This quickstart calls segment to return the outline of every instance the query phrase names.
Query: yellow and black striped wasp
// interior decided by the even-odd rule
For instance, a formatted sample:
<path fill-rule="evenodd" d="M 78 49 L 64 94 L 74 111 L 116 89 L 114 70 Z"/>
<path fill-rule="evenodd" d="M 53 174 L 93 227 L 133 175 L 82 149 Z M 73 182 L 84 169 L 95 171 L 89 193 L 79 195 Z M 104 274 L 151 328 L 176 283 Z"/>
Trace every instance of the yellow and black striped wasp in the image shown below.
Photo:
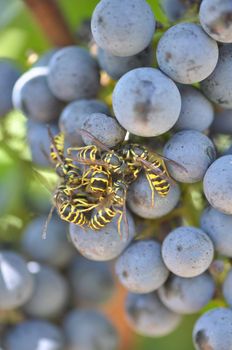
<path fill-rule="evenodd" d="M 59 186 L 55 192 L 54 196 L 54 200 L 55 206 L 61 219 L 68 222 L 76 224 L 82 227 L 86 224 L 88 224 L 88 220 L 87 213 L 89 212 L 97 206 L 97 204 L 91 203 L 87 193 L 83 190 L 84 191 L 78 191 L 77 193 L 69 192 L 64 184 Z"/>
<path fill-rule="evenodd" d="M 118 149 L 119 153 L 127 163 L 130 170 L 133 175 L 133 181 L 136 180 L 140 172 L 143 170 L 145 171 L 145 175 L 148 181 L 152 194 L 152 206 L 154 206 L 154 198 L 155 190 L 161 197 L 165 197 L 168 193 L 170 189 L 171 185 L 173 181 L 170 177 L 164 161 L 173 162 L 173 161 L 162 156 L 154 152 L 150 152 L 145 146 L 131 143 L 127 143 L 123 145 Z"/>
<path fill-rule="evenodd" d="M 52 135 L 51 131 L 48 126 L 48 133 L 51 141 L 50 152 L 50 157 L 55 164 L 56 174 L 65 182 L 66 186 L 75 189 L 79 188 L 82 184 L 81 180 L 82 178 L 82 173 L 81 169 L 78 165 L 74 163 L 72 158 L 66 157 L 64 155 L 64 134 L 60 133 L 54 136 Z"/>
<path fill-rule="evenodd" d="M 53 196 L 53 203 L 44 227 L 42 237 L 46 238 L 47 227 L 55 208 L 56 208 L 61 219 L 82 226 L 88 223 L 87 215 L 86 213 L 91 211 L 96 205 L 90 200 L 89 195 L 85 190 L 82 181 L 83 173 L 79 166 L 73 162 L 73 159 L 64 156 L 64 135 L 60 133 L 54 137 L 48 127 L 48 133 L 51 141 L 50 152 L 50 156 L 56 166 L 56 172 L 62 180 L 62 183 L 57 188 Z"/>
<path fill-rule="evenodd" d="M 93 140 L 93 142 L 99 147 L 106 151 L 101 158 L 101 162 L 107 166 L 116 174 L 120 174 L 126 183 L 129 184 L 136 180 L 140 172 L 144 169 L 152 194 L 152 206 L 154 206 L 154 200 L 155 190 L 160 196 L 164 197 L 168 194 L 173 181 L 169 174 L 165 164 L 165 161 L 169 162 L 186 172 L 186 169 L 182 165 L 153 151 L 151 153 L 146 146 L 137 144 L 126 142 L 121 145 L 114 150 L 110 149 L 98 140 L 91 134 L 88 131 L 81 129 L 80 132 L 86 135 Z M 112 165 L 116 158 L 118 161 L 116 171 Z"/>
<path fill-rule="evenodd" d="M 108 188 L 108 192 L 106 196 L 102 198 L 96 207 L 92 214 L 88 225 L 91 229 L 95 230 L 99 230 L 103 228 L 113 220 L 116 215 L 120 215 L 117 222 L 118 232 L 121 237 L 122 236 L 121 229 L 121 224 L 123 217 L 126 225 L 126 230 L 128 235 L 128 224 L 126 214 L 126 198 L 128 186 L 123 180 L 118 180 L 113 183 L 111 187 Z"/>

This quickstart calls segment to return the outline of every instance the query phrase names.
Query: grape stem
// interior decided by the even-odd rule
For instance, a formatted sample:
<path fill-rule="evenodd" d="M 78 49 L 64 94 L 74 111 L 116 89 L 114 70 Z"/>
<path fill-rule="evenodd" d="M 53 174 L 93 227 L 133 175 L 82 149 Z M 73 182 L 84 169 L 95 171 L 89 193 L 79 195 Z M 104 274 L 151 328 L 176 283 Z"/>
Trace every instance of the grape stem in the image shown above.
<path fill-rule="evenodd" d="M 60 9 L 57 4 L 56 0 L 24 0 L 27 7 L 28 7 L 40 26 L 49 41 L 53 46 L 58 47 L 66 46 L 71 45 L 75 45 L 76 41 Z"/>

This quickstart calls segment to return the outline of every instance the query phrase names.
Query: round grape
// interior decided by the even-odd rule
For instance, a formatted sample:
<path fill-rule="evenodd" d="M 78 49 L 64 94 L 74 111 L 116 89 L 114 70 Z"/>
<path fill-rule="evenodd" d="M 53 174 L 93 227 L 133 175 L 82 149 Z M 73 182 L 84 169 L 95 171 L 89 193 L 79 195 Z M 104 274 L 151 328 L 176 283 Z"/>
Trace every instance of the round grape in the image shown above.
<path fill-rule="evenodd" d="M 77 99 L 94 98 L 97 94 L 100 86 L 99 83 L 99 69 L 97 64 L 93 57 L 92 58 L 86 49 L 74 46 L 70 46 L 61 49 L 53 56 L 49 64 L 48 83 L 51 90 L 57 98 L 66 101 L 72 101 Z"/>
<path fill-rule="evenodd" d="M 169 20 L 174 22 L 180 19 L 185 16 L 188 10 L 190 10 L 191 6 L 193 3 L 193 1 L 173 0 L 163 0 L 161 3 L 162 8 L 164 11 Z"/>
<path fill-rule="evenodd" d="M 48 134 L 47 125 L 42 123 L 35 122 L 31 120 L 28 120 L 27 125 L 27 142 L 28 142 L 33 162 L 41 166 L 47 167 L 52 165 L 51 161 L 50 160 L 50 147 L 51 141 Z M 58 126 L 55 124 L 50 124 L 50 127 L 52 134 L 56 135 L 59 131 Z"/>
<path fill-rule="evenodd" d="M 153 219 L 161 217 L 167 214 L 173 210 L 179 202 L 180 196 L 180 187 L 176 184 L 171 185 L 170 191 L 165 197 L 161 197 L 156 191 L 155 194 L 154 206 L 152 206 L 152 193 L 147 179 L 144 174 L 139 176 L 139 177 L 130 187 L 128 192 L 127 201 L 128 205 L 132 212 L 141 217 L 149 219 Z"/>
<path fill-rule="evenodd" d="M 192 23 L 181 23 L 172 27 L 165 32 L 158 43 L 157 52 L 157 59 L 160 69 L 172 79 L 177 82 L 185 84 L 192 84 L 201 81 L 209 76 L 213 72 L 218 60 L 218 47 L 216 42 L 207 35 L 201 27 L 202 26 Z"/>
<path fill-rule="evenodd" d="M 56 98 L 50 90 L 48 86 L 47 80 L 47 76 L 48 72 L 46 67 L 37 67 L 30 70 L 22 75 L 17 81 L 14 86 L 12 96 L 13 103 L 15 108 L 19 109 L 23 112 L 25 116 L 34 121 L 39 122 L 47 123 L 56 120 L 59 116 L 61 112 L 64 107 L 64 103 Z"/>
<path fill-rule="evenodd" d="M 45 318 L 51 318 L 61 314 L 67 304 L 69 296 L 69 289 L 68 285 L 66 281 L 58 271 L 54 268 L 34 262 L 28 262 L 28 268 L 31 273 L 34 277 L 35 281 L 35 286 L 34 291 L 31 297 L 23 307 L 24 311 L 29 315 L 34 317 Z"/>
<path fill-rule="evenodd" d="M 157 337 L 164 336 L 172 332 L 177 328 L 181 321 L 181 316 L 173 312 L 165 307 L 161 302 L 155 292 L 151 293 L 145 294 L 138 294 L 128 293 L 126 300 L 126 317 L 130 326 L 135 332 L 144 336 Z"/>
<path fill-rule="evenodd" d="M 209 237 L 200 229 L 193 227 L 187 227 L 183 226 L 173 230 L 169 234 L 164 240 L 162 246 L 162 255 L 164 262 L 168 269 L 176 275 L 182 277 L 194 277 L 199 275 L 208 269 L 213 259 L 214 251 L 213 244 Z"/>
<path fill-rule="evenodd" d="M 174 125 L 175 130 L 184 130 L 188 129 L 195 130 L 202 132 L 209 128 L 209 127 L 213 121 L 214 116 L 214 112 L 212 104 L 211 104 L 199 90 L 189 86 L 183 85 L 179 87 L 181 95 L 181 101 L 182 101 L 180 114 L 176 124 Z"/>
<path fill-rule="evenodd" d="M 225 280 L 224 280 L 222 288 L 223 292 L 223 295 L 226 301 L 231 308 L 232 306 L 232 270 L 230 270 L 227 275 Z"/>
<path fill-rule="evenodd" d="M 177 87 L 174 82 L 157 69 L 151 68 L 137 68 L 123 75 L 117 83 L 113 92 L 113 109 L 116 117 L 121 125 L 127 130 L 135 135 L 148 137 L 161 135 L 171 129 L 178 119 L 181 107 L 181 98 Z"/>
<path fill-rule="evenodd" d="M 204 232 L 206 232 L 211 239 L 214 245 L 216 251 L 220 254 L 228 257 L 232 257 L 232 236 L 230 233 L 232 225 L 232 216 L 224 214 L 217 210 L 211 207 L 205 209 L 201 217 L 201 227 Z"/>
<path fill-rule="evenodd" d="M 135 235 L 135 226 L 134 221 L 132 216 L 127 212 L 128 224 L 128 233 L 126 223 L 122 219 L 121 228 L 122 237 L 119 236 L 117 224 L 118 220 L 118 215 L 108 224 L 100 230 L 96 231 L 87 228 L 83 229 L 77 225 L 73 224 L 70 224 L 70 234 L 72 241 L 74 245 L 81 254 L 85 257 L 91 260 L 100 261 L 104 261 L 111 260 L 119 256 L 122 252 L 129 244 Z"/>
<path fill-rule="evenodd" d="M 140 52 L 148 46 L 152 39 L 155 29 L 155 21 L 153 13 L 150 7 L 145 0 L 133 0 L 133 2 L 122 0 L 101 0 L 96 7 L 92 15 L 91 26 L 93 36 L 98 46 L 104 49 L 113 55 L 118 56 L 131 56 Z"/>
<path fill-rule="evenodd" d="M 20 72 L 18 68 L 15 64 L 14 62 L 9 59 L 0 58 L 0 63 L 0 92 L 1 90 L 0 99 L 0 117 L 1 117 L 7 114 L 13 107 L 11 98 L 13 87 L 20 75 Z"/>
<path fill-rule="evenodd" d="M 10 251 L 2 251 L 1 249 L 0 254 L 0 309 L 6 310 L 15 308 L 22 305 L 29 300 L 33 292 L 34 288 L 34 282 L 33 277 L 28 270 L 25 260 L 21 256 L 14 252 Z"/>
<path fill-rule="evenodd" d="M 186 183 L 193 183 L 202 180 L 205 174 L 207 169 L 210 165 L 216 158 L 216 151 L 214 146 L 211 140 L 206 136 L 198 131 L 192 130 L 183 130 L 173 135 L 171 138 L 166 144 L 163 152 L 166 157 L 178 163 L 180 166 L 166 162 L 170 174 L 175 180 Z"/>
<path fill-rule="evenodd" d="M 194 327 L 193 332 L 193 338 L 194 346 L 196 350 L 210 349 L 217 350 L 228 350 L 232 348 L 232 313 L 231 309 L 219 307 L 209 311 L 202 315 L 197 321 Z"/>
<path fill-rule="evenodd" d="M 113 118 L 102 113 L 93 113 L 85 119 L 83 125 L 83 129 L 87 131 L 108 147 L 114 147 L 123 142 L 125 138 L 126 132 L 118 123 L 116 119 Z M 83 142 L 87 145 L 93 144 L 93 140 L 86 135 L 82 135 Z"/>
<path fill-rule="evenodd" d="M 232 155 L 232 145 L 225 151 L 225 155 Z"/>
<path fill-rule="evenodd" d="M 209 168 L 206 173 L 204 178 L 203 185 L 204 192 L 207 199 L 211 205 L 216 209 L 226 214 L 232 214 L 232 155 L 227 155 L 217 159 Z"/>
<path fill-rule="evenodd" d="M 108 319 L 100 313 L 96 311 L 86 310 L 73 310 L 67 314 L 64 320 L 64 331 L 66 336 L 67 342 L 67 350 L 77 350 L 81 349 L 86 350 L 113 350 L 118 349 L 118 344 L 119 342 L 118 335 L 115 329 Z"/>
<path fill-rule="evenodd" d="M 141 240 L 134 243 L 127 248 L 118 259 L 115 267 L 116 273 L 120 281 L 130 292 L 137 293 L 148 293 L 153 291 L 159 288 L 165 282 L 168 277 L 169 272 L 163 262 L 161 255 L 161 247 L 159 243 L 155 241 L 149 240 L 142 241 Z"/>
<path fill-rule="evenodd" d="M 72 145 L 77 146 L 82 146 L 83 142 L 82 138 L 78 130 L 81 129 L 85 120 L 90 114 L 95 113 L 99 113 L 110 114 L 108 106 L 103 102 L 99 100 L 95 100 L 89 99 L 91 100 L 80 100 L 74 101 L 70 103 L 65 107 L 60 116 L 59 123 L 60 131 L 64 132 L 66 140 Z"/>
<path fill-rule="evenodd" d="M 91 261 L 80 256 L 73 259 L 69 268 L 69 280 L 72 287 L 72 292 L 74 300 L 77 305 L 87 305 L 85 306 L 93 305 L 93 306 L 104 302 L 109 299 L 112 295 L 114 291 L 114 280 L 112 272 L 111 267 L 108 263 L 102 262 Z"/>
<path fill-rule="evenodd" d="M 208 76 L 205 80 L 201 82 L 201 88 L 204 94 L 213 102 L 224 108 L 228 109 L 232 109 L 232 82 L 231 78 L 232 72 L 232 47 L 231 43 L 226 45 L 221 45 L 219 49 L 219 58 L 216 67 L 210 76 Z"/>
<path fill-rule="evenodd" d="M 68 228 L 67 224 L 62 221 L 54 215 L 48 225 L 47 235 L 46 240 L 41 239 L 41 234 L 47 218 L 46 216 L 42 216 L 35 219 L 30 222 L 27 227 L 23 235 L 21 244 L 23 250 L 30 258 L 38 261 L 47 263 L 57 267 L 63 267 L 67 265 L 71 259 L 73 255 L 74 251 L 72 246 L 67 237 Z"/>
<path fill-rule="evenodd" d="M 137 54 L 132 56 L 124 57 L 115 56 L 105 50 L 98 48 L 98 59 L 101 69 L 107 72 L 107 73 L 112 79 L 117 80 L 123 75 L 129 71 L 136 68 L 143 67 L 147 67 L 152 66 L 153 60 L 153 54 L 152 45 L 149 46 L 141 52 Z"/>
<path fill-rule="evenodd" d="M 199 14 L 200 22 L 203 28 L 207 33 L 210 36 L 215 40 L 226 43 L 232 43 L 232 2 L 229 0 L 203 0 L 201 4 Z"/>
<path fill-rule="evenodd" d="M 231 135 L 232 133 L 232 109 L 227 109 L 223 110 L 216 112 L 214 121 L 213 122 L 210 128 L 210 130 L 213 134 L 217 133 L 218 134 L 226 134 Z"/>
<path fill-rule="evenodd" d="M 208 273 L 204 273 L 196 277 L 190 278 L 184 278 L 177 276 L 173 275 L 169 277 L 168 281 L 158 290 L 158 294 L 161 300 L 166 307 L 173 311 L 177 313 L 184 314 L 190 314 L 195 313 L 201 310 L 212 298 L 214 294 L 215 290 L 215 284 L 213 278 Z"/>
<path fill-rule="evenodd" d="M 63 335 L 60 329 L 56 326 L 46 321 L 34 320 L 29 320 L 21 323 L 8 330 L 5 336 L 4 341 L 5 346 L 7 350 L 36 350 L 34 349 L 43 350 L 62 350 L 65 348 L 64 339 Z"/>
<path fill-rule="evenodd" d="M 34 67 L 46 67 L 48 66 L 51 59 L 54 55 L 59 49 L 57 48 L 53 48 L 48 50 L 40 56 L 33 66 Z"/>

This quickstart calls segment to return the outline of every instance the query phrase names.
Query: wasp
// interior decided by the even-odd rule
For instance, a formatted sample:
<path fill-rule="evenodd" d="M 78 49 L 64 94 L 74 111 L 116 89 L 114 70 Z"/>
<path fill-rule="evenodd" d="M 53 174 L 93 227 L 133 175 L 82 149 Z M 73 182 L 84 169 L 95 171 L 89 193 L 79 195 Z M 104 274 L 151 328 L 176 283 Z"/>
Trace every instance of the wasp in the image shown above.
<path fill-rule="evenodd" d="M 112 177 L 110 171 L 101 166 L 90 166 L 88 170 L 87 171 L 83 173 L 82 180 L 83 185 L 86 185 L 86 191 L 96 195 L 102 196 L 107 193 L 107 189 L 111 186 L 112 182 Z"/>
<path fill-rule="evenodd" d="M 126 227 L 128 233 L 128 225 L 126 217 L 126 195 L 128 186 L 125 182 L 121 180 L 117 180 L 108 191 L 108 193 L 105 198 L 103 198 L 95 208 L 96 209 L 91 216 L 89 223 L 89 227 L 94 230 L 98 230 L 101 229 L 111 222 L 116 215 L 119 214 L 117 225 L 118 227 L 118 231 L 121 237 L 121 222 L 124 215 L 125 217 Z"/>
<path fill-rule="evenodd" d="M 169 174 L 165 164 L 165 161 L 169 162 L 180 168 L 184 171 L 187 171 L 183 166 L 178 163 L 155 152 L 150 152 L 145 146 L 132 143 L 125 143 L 114 150 L 110 149 L 99 141 L 91 134 L 85 130 L 81 129 L 81 133 L 85 134 L 93 140 L 93 142 L 101 148 L 106 150 L 107 152 L 103 154 L 102 159 L 103 163 L 113 170 L 115 174 L 120 174 L 126 183 L 129 184 L 136 180 L 140 172 L 144 169 L 152 194 L 152 206 L 154 206 L 154 199 L 155 191 L 164 198 L 168 193 L 173 182 Z M 116 158 L 117 162 L 117 166 L 113 167 Z"/>
<path fill-rule="evenodd" d="M 131 143 L 126 144 L 122 145 L 118 151 L 126 161 L 133 175 L 132 181 L 136 180 L 138 176 L 142 169 L 145 171 L 145 175 L 148 181 L 152 194 L 152 206 L 154 206 L 154 198 L 155 190 L 160 196 L 164 197 L 167 195 L 170 189 L 172 180 L 167 170 L 164 160 L 174 162 L 154 152 L 150 152 L 145 146 Z M 177 164 L 176 162 L 173 163 Z"/>
<path fill-rule="evenodd" d="M 59 177 L 61 177 L 66 184 L 67 187 L 71 187 L 72 189 L 76 189 L 80 187 L 82 185 L 81 180 L 82 176 L 82 172 L 79 166 L 78 166 L 74 163 L 72 158 L 65 157 L 64 154 L 64 134 L 60 133 L 55 136 L 53 136 L 49 128 L 48 129 L 48 133 L 51 141 L 50 152 L 50 156 L 53 161 L 56 165 L 56 172 Z"/>
<path fill-rule="evenodd" d="M 103 167 L 109 170 L 112 174 L 113 175 L 119 175 L 119 176 L 124 174 L 127 167 L 127 165 L 124 160 L 118 153 L 113 150 L 108 148 L 108 147 L 86 130 L 82 129 L 79 130 L 80 134 L 86 135 L 92 140 L 95 145 L 88 146 L 77 148 L 77 150 L 82 149 L 84 149 L 88 147 L 92 147 L 96 152 L 93 157 L 90 157 L 87 159 L 80 155 L 82 154 L 76 154 L 75 159 L 79 162 L 83 164 L 94 165 L 98 165 Z M 70 148 L 69 155 L 71 150 L 71 151 L 75 150 Z"/>
<path fill-rule="evenodd" d="M 82 227 L 83 225 L 88 224 L 88 219 L 85 213 L 89 212 L 97 206 L 97 204 L 91 203 L 89 201 L 88 194 L 85 192 L 80 192 L 80 191 L 76 194 L 71 193 L 67 193 L 67 189 L 65 185 L 60 185 L 56 191 L 54 197 L 54 202 L 58 212 L 61 219 L 66 221 L 72 223 L 76 224 Z"/>

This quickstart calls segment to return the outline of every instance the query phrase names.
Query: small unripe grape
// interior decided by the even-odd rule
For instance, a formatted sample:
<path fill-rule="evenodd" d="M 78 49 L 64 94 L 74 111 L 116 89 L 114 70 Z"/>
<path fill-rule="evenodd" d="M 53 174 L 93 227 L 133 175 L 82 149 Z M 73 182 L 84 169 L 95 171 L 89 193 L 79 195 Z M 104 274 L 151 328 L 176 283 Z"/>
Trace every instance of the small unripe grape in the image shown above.
<path fill-rule="evenodd" d="M 213 244 L 209 237 L 201 230 L 197 228 L 193 227 L 182 226 L 171 231 L 166 237 L 163 242 L 162 247 L 162 255 L 164 262 L 168 269 L 176 275 L 182 277 L 192 277 L 197 276 L 207 270 L 211 263 L 213 259 L 214 251 Z"/>
<path fill-rule="evenodd" d="M 117 274 L 120 281 L 130 292 L 137 293 L 148 293 L 153 291 L 159 288 L 166 280 L 168 276 L 169 272 L 163 262 L 161 254 L 161 247 L 159 243 L 155 241 L 149 240 L 142 241 L 141 240 L 134 243 L 127 248 L 117 260 L 115 268 Z"/>
<path fill-rule="evenodd" d="M 181 321 L 181 316 L 173 312 L 164 306 L 160 300 L 155 292 L 151 293 L 143 294 L 138 294 L 128 293 L 126 300 L 126 317 L 131 328 L 137 333 L 144 336 L 155 337 L 165 336 L 173 331 L 177 328 Z"/>

